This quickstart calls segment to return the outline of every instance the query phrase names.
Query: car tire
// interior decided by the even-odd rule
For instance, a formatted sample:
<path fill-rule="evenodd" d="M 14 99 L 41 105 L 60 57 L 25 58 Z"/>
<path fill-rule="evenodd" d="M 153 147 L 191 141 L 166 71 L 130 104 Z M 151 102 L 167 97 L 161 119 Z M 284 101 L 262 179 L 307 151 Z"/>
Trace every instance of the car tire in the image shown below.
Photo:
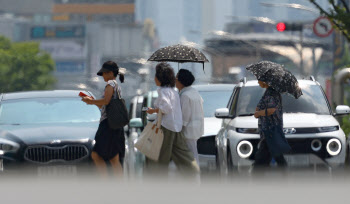
<path fill-rule="evenodd" d="M 218 151 L 216 146 L 215 162 L 216 160 L 216 169 L 219 170 L 220 170 L 220 166 L 218 158 Z"/>
<path fill-rule="evenodd" d="M 232 171 L 233 170 L 233 166 L 232 157 L 231 150 L 228 144 L 227 151 L 227 167 L 229 171 Z"/>
<path fill-rule="evenodd" d="M 345 162 L 344 166 L 348 168 L 350 167 L 350 145 L 348 145 L 346 149 Z"/>

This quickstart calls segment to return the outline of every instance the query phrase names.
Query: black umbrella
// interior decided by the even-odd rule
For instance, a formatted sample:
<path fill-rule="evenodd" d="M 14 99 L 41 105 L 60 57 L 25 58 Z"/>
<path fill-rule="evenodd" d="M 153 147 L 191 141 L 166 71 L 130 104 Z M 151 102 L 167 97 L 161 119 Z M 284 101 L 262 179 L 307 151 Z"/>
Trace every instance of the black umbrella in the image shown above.
<path fill-rule="evenodd" d="M 298 98 L 302 95 L 302 92 L 300 88 L 297 80 L 295 76 L 289 71 L 279 64 L 268 61 L 263 61 L 258 63 L 247 66 L 246 69 L 251 72 L 256 76 L 258 80 L 263 81 L 266 83 L 275 90 L 281 93 L 288 93 L 292 95 L 297 99 Z"/>
<path fill-rule="evenodd" d="M 148 61 L 154 61 L 163 62 L 161 61 L 174 62 L 183 63 L 187 62 L 202 63 L 203 65 L 203 71 L 204 69 L 204 63 L 209 61 L 203 53 L 197 49 L 193 47 L 178 44 L 176 45 L 169 46 L 162 48 L 161 48 L 154 52 L 150 58 L 149 57 Z"/>
<path fill-rule="evenodd" d="M 267 61 L 263 61 L 253 64 L 247 66 L 246 69 L 255 75 L 258 80 L 259 80 L 259 78 L 263 76 L 266 72 L 272 69 L 277 69 L 281 67 L 281 65 L 273 62 Z"/>

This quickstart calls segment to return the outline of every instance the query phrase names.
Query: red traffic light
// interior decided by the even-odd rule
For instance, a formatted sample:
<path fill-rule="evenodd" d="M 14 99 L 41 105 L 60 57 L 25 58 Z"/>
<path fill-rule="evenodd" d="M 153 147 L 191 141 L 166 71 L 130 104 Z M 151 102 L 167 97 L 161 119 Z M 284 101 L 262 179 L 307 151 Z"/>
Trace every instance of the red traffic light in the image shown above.
<path fill-rule="evenodd" d="M 301 23 L 296 22 L 290 23 L 279 22 L 278 24 L 277 22 L 276 28 L 279 32 L 290 31 L 302 31 L 303 29 L 303 24 Z"/>
<path fill-rule="evenodd" d="M 285 23 L 280 22 L 276 25 L 276 29 L 280 32 L 281 32 L 285 31 L 286 27 Z"/>

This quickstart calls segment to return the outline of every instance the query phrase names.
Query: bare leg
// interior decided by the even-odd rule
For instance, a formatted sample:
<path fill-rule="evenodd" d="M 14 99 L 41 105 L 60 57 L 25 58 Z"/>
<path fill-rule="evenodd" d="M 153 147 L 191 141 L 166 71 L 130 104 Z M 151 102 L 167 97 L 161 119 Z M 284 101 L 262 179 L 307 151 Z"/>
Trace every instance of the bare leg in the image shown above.
<path fill-rule="evenodd" d="M 105 162 L 102 157 L 100 157 L 97 153 L 93 151 L 91 154 L 91 157 L 96 166 L 97 169 L 102 176 L 107 177 L 108 173 L 107 170 L 107 166 Z"/>
<path fill-rule="evenodd" d="M 122 176 L 123 174 L 123 169 L 119 159 L 119 154 L 118 154 L 110 160 L 110 163 L 113 169 L 114 175 L 117 176 Z"/>

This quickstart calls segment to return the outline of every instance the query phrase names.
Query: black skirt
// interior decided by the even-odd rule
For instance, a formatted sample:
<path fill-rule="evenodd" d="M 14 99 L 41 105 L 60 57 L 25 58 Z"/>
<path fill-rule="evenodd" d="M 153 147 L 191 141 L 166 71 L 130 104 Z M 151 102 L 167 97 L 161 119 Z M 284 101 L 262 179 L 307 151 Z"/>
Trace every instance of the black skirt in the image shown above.
<path fill-rule="evenodd" d="M 93 149 L 93 151 L 97 152 L 99 156 L 100 156 L 105 160 L 109 160 L 119 154 L 119 157 L 122 164 L 125 154 L 125 144 L 124 129 L 122 128 L 116 129 L 112 129 L 109 127 L 107 119 L 105 119 L 100 123 L 97 131 L 95 137 L 95 145 Z"/>

